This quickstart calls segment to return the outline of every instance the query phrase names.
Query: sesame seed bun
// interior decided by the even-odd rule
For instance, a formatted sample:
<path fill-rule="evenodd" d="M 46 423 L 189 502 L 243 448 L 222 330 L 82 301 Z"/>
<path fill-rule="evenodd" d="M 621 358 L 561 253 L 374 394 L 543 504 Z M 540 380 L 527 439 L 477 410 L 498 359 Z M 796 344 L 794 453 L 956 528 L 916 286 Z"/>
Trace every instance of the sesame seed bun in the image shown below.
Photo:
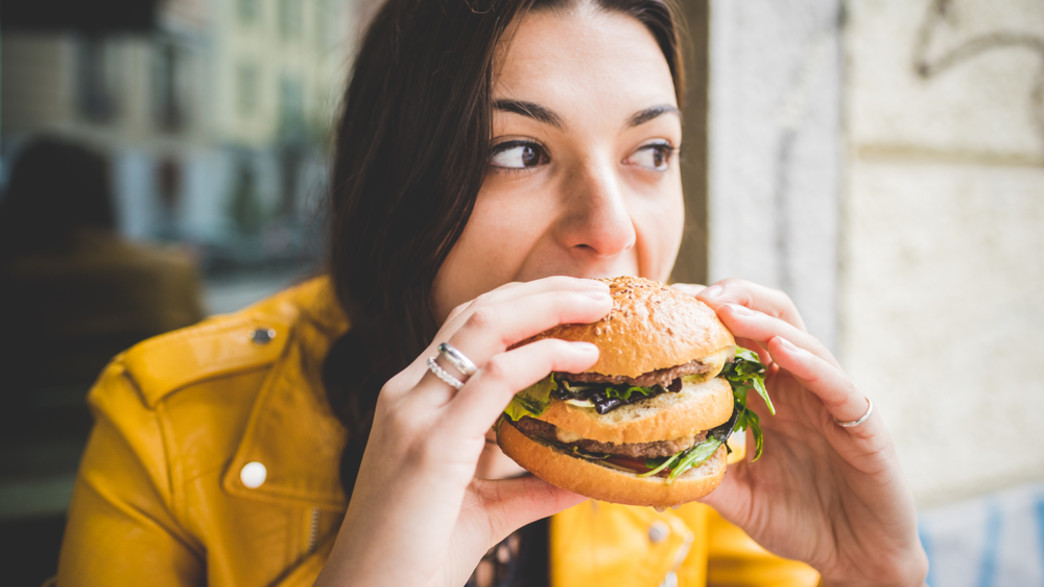
<path fill-rule="evenodd" d="M 613 376 L 637 377 L 642 374 L 679 365 L 708 357 L 718 357 L 724 355 L 725 359 L 716 359 L 719 368 L 730 357 L 736 343 L 730 331 L 721 323 L 713 309 L 695 298 L 658 282 L 638 277 L 623 276 L 601 280 L 608 283 L 613 300 L 613 308 L 605 317 L 595 323 L 561 325 L 550 329 L 534 338 L 556 338 L 571 341 L 585 341 L 593 343 L 600 348 L 600 358 L 587 372 Z"/>

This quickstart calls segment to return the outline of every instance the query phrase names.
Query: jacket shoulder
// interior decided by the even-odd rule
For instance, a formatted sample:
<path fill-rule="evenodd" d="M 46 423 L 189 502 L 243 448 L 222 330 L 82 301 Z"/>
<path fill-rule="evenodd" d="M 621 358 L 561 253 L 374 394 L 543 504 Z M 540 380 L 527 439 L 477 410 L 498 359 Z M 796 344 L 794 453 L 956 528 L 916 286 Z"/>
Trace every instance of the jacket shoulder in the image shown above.
<path fill-rule="evenodd" d="M 198 324 L 149 339 L 132 347 L 121 358 L 125 372 L 136 385 L 147 407 L 153 408 L 166 397 L 188 386 L 210 379 L 267 368 L 279 358 L 291 337 L 293 326 L 303 312 L 307 313 L 316 290 L 322 288 L 323 283 L 310 282 L 285 291 L 236 313 L 210 318 Z"/>
<path fill-rule="evenodd" d="M 274 362 L 284 348 L 291 324 L 272 317 L 246 314 L 210 319 L 196 325 L 146 340 L 127 351 L 122 359 L 126 372 L 138 387 L 147 406 L 153 407 L 166 396 L 188 385 L 212 378 L 262 368 Z"/>

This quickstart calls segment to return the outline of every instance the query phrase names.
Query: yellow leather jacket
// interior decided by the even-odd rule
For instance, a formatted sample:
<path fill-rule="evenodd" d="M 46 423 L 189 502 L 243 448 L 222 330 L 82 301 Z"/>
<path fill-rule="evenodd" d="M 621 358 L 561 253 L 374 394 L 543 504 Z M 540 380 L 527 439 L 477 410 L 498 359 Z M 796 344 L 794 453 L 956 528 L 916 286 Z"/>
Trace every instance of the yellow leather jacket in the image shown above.
<path fill-rule="evenodd" d="M 90 393 L 89 402 L 96 422 L 81 465 L 70 509 L 57 580 L 58 586 L 128 584 L 147 585 L 312 585 L 327 557 L 347 503 L 338 476 L 339 454 L 349 432 L 330 412 L 320 380 L 321 362 L 332 341 L 348 327 L 324 279 L 315 279 L 233 315 L 220 317 L 140 343 L 114 360 Z M 660 513 L 655 510 L 588 502 L 551 518 L 551 568 L 555 586 L 598 585 L 815 585 L 817 576 L 808 566 L 772 557 L 708 508 L 697 503 Z"/>

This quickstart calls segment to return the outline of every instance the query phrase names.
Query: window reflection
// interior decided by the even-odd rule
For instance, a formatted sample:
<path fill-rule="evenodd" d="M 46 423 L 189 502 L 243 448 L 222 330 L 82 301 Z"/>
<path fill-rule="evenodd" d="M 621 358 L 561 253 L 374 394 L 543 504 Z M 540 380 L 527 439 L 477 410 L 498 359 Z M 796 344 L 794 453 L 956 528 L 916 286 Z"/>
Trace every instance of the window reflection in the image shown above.
<path fill-rule="evenodd" d="M 244 306 L 315 272 L 319 262 L 318 210 L 325 183 L 328 132 L 355 41 L 357 7 L 355 0 L 99 0 L 64 14 L 51 14 L 21 2 L 15 11 L 5 3 L 0 45 L 0 215 L 6 216 L 14 164 L 43 139 L 92 153 L 107 178 L 106 196 L 111 206 L 111 227 L 87 231 L 49 261 L 40 252 L 17 266 L 38 280 L 33 287 L 13 288 L 14 273 L 2 274 L 8 334 L 20 319 L 47 340 L 18 339 L 24 353 L 4 367 L 19 374 L 0 385 L 6 399 L 17 398 L 17 408 L 7 410 L 0 421 L 0 533 L 19 536 L 25 554 L 9 579 L 12 584 L 38 584 L 53 570 L 61 524 L 77 462 L 90 422 L 83 399 L 99 369 L 114 353 L 152 334 Z M 100 251 L 141 251 L 152 273 L 89 269 L 76 285 L 56 285 L 85 257 L 96 263 Z M 64 187 L 38 187 L 39 203 L 48 195 L 82 196 L 85 186 L 71 178 L 72 165 L 47 156 L 41 176 L 65 181 Z M 0 256 L 8 259 L 33 238 L 5 239 Z M 76 218 L 75 208 L 48 199 L 51 217 Z M 123 286 L 104 279 L 105 275 L 131 275 Z M 89 327 L 100 326 L 101 338 L 87 342 Z M 43 236 L 26 221 L 20 234 Z M 132 291 L 145 292 L 133 303 L 126 300 Z M 63 328 L 77 331 L 74 337 L 55 334 Z M 45 329 L 43 315 L 57 319 Z M 106 309 L 89 309 L 94 301 Z"/>

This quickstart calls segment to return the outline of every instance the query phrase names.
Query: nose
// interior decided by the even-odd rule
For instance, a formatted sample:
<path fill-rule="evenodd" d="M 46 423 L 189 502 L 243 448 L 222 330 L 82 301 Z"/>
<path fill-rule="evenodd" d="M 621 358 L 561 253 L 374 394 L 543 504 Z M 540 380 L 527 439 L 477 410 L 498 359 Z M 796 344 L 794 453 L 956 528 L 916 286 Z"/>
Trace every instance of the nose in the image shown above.
<path fill-rule="evenodd" d="M 563 196 L 564 210 L 557 224 L 557 230 L 559 241 L 575 255 L 597 258 L 613 257 L 635 246 L 637 235 L 625 197 L 624 187 L 611 164 L 584 166 L 571 176 L 571 180 L 566 183 Z"/>

